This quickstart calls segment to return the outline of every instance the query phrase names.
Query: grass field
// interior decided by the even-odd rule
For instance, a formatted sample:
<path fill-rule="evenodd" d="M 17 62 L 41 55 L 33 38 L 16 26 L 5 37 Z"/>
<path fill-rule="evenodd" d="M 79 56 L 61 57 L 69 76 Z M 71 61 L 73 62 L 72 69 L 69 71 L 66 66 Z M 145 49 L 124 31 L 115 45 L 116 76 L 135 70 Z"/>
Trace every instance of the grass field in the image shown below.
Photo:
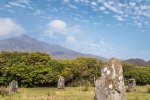
<path fill-rule="evenodd" d="M 67 87 L 63 90 L 60 90 L 56 88 L 19 88 L 19 93 L 13 94 L 14 95 L 4 96 L 5 97 L 0 96 L 0 100 L 93 100 L 94 96 L 94 88 L 92 87 L 89 88 L 88 91 L 83 91 L 83 87 Z M 137 91 L 135 92 L 127 92 L 127 100 L 150 100 L 150 93 L 147 92 L 147 87 L 145 86 L 138 86 L 136 87 Z"/>

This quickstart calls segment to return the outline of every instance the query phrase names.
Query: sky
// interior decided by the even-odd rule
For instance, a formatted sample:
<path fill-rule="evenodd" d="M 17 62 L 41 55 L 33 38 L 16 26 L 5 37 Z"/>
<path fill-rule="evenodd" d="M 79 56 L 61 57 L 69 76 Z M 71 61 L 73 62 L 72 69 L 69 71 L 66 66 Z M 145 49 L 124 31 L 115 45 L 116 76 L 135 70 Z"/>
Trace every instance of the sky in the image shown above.
<path fill-rule="evenodd" d="M 7 38 L 16 37 L 25 34 L 29 36 L 48 43 L 60 45 L 66 48 L 87 54 L 91 54 L 108 58 L 116 57 L 120 59 L 136 58 L 140 58 L 146 60 L 150 60 L 150 0 L 0 0 L 0 40 L 7 39 Z"/>

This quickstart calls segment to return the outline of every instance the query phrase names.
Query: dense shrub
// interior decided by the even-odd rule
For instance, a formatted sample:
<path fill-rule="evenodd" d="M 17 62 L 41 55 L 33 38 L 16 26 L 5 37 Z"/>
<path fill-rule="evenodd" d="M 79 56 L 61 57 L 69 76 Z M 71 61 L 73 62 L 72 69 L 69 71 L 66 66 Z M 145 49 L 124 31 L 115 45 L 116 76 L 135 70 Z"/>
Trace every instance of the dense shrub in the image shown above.
<path fill-rule="evenodd" d="M 127 67 L 127 65 L 123 65 L 124 69 L 123 67 L 124 71 L 124 76 L 126 81 L 127 80 L 131 78 L 134 78 L 135 79 L 137 84 L 139 85 L 143 85 L 150 84 L 150 67 L 141 66 L 137 66 L 129 64 Z"/>
<path fill-rule="evenodd" d="M 88 80 L 89 82 L 93 83 L 93 78 L 96 77 L 100 76 L 100 75 L 99 71 L 102 66 L 103 63 L 101 61 L 94 58 L 81 58 L 70 60 L 53 60 L 48 54 L 37 52 L 29 52 L 31 53 L 25 52 L 13 52 L 3 51 L 1 52 L 0 53 L 0 85 L 8 85 L 11 80 L 13 80 L 13 79 L 18 81 L 19 85 L 24 86 L 30 87 L 37 86 L 49 86 L 56 85 L 59 76 L 64 76 L 65 78 L 65 80 L 68 85 L 75 81 L 79 81 L 80 83 L 84 78 L 84 80 Z"/>
<path fill-rule="evenodd" d="M 83 57 L 75 59 L 67 60 L 53 60 L 49 55 L 45 53 L 35 52 L 19 52 L 15 51 L 13 52 L 4 51 L 0 52 L 0 85 L 8 85 L 11 80 L 17 80 L 20 86 L 34 87 L 35 86 L 56 86 L 57 81 L 60 75 L 65 77 L 66 85 L 73 86 L 78 86 L 85 85 L 84 81 L 85 82 L 91 85 L 94 85 L 94 79 L 96 79 L 101 76 L 100 75 L 100 71 L 103 66 L 104 66 L 104 62 L 95 58 L 85 58 Z M 124 77 L 126 81 L 130 78 L 135 78 L 138 85 L 150 84 L 150 67 L 138 66 L 130 64 L 123 64 L 124 76 Z"/>

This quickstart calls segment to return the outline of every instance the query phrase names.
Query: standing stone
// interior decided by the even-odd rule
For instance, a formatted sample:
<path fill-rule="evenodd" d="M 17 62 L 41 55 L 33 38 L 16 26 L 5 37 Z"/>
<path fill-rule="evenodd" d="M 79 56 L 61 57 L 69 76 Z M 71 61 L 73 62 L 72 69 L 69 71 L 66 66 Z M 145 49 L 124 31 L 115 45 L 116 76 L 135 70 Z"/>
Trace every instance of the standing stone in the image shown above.
<path fill-rule="evenodd" d="M 123 77 L 123 73 L 122 66 L 119 60 L 115 58 L 113 58 L 109 60 L 107 64 L 106 64 L 104 68 L 102 68 L 101 72 L 101 76 L 100 78 L 96 80 L 95 85 L 96 89 L 95 87 L 95 98 L 93 99 L 98 100 L 126 100 L 125 91 L 124 81 Z"/>
<path fill-rule="evenodd" d="M 10 93 L 17 93 L 18 83 L 18 82 L 14 80 L 12 81 L 11 81 L 9 85 L 10 89 Z"/>
<path fill-rule="evenodd" d="M 65 80 L 64 77 L 60 76 L 58 82 L 58 87 L 57 85 L 58 89 L 64 89 L 65 85 L 63 84 L 65 84 Z"/>
<path fill-rule="evenodd" d="M 129 79 L 128 82 L 128 92 L 132 92 L 136 91 L 136 83 L 135 79 Z"/>

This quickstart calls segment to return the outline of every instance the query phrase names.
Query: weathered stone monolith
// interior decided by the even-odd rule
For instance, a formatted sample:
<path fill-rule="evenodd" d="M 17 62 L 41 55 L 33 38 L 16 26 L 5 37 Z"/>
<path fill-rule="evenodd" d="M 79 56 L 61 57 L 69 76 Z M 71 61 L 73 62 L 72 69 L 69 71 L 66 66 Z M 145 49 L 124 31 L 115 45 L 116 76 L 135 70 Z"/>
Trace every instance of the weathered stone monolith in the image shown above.
<path fill-rule="evenodd" d="M 58 84 L 57 88 L 60 89 L 64 89 L 65 85 L 65 81 L 64 77 L 60 76 L 58 80 Z"/>
<path fill-rule="evenodd" d="M 13 80 L 12 80 L 9 85 L 10 89 L 10 92 L 8 93 L 17 93 L 18 83 L 17 81 Z"/>
<path fill-rule="evenodd" d="M 136 90 L 136 83 L 135 79 L 129 79 L 128 82 L 128 90 L 127 88 L 128 92 L 135 92 Z"/>
<path fill-rule="evenodd" d="M 104 68 L 102 68 L 101 72 L 101 76 L 100 78 L 96 80 L 95 85 L 96 89 L 95 87 L 95 98 L 93 99 L 98 100 L 126 100 L 125 91 L 124 81 L 123 74 L 122 66 L 119 60 L 115 58 L 113 58 L 109 60 L 107 64 L 106 64 Z"/>

